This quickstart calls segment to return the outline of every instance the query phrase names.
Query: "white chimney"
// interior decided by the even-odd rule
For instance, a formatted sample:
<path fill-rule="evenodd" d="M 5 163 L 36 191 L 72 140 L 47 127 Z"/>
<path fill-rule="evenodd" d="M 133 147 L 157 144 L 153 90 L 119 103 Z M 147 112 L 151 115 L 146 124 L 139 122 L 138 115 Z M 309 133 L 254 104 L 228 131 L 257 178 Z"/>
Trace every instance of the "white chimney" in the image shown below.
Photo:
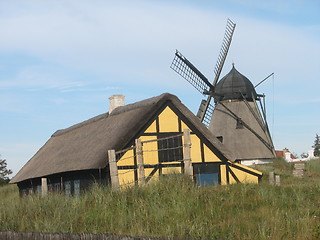
<path fill-rule="evenodd" d="M 111 95 L 113 96 L 109 97 L 109 114 L 116 108 L 120 106 L 124 106 L 125 105 L 124 100 L 125 100 L 125 96 L 123 95 Z"/>
<path fill-rule="evenodd" d="M 290 152 L 285 152 L 285 160 L 289 162 L 292 161 L 291 154 Z"/>

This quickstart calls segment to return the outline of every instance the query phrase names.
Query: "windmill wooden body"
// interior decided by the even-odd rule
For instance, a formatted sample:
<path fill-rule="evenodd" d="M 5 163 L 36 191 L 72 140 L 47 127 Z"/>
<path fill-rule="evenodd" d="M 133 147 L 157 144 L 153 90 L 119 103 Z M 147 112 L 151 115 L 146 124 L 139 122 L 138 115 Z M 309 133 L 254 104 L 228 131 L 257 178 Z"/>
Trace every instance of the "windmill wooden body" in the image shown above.
<path fill-rule="evenodd" d="M 212 84 L 196 67 L 183 56 L 180 52 L 176 51 L 175 57 L 170 67 L 177 72 L 197 89 L 202 94 L 207 95 L 206 99 L 202 100 L 197 115 L 198 117 L 211 131 L 234 155 L 237 160 L 243 164 L 250 165 L 254 163 L 263 163 L 268 162 L 275 157 L 275 151 L 266 120 L 266 114 L 264 100 L 265 96 L 257 93 L 251 81 L 239 72 L 233 66 L 230 72 L 218 82 L 228 52 L 236 25 L 228 18 L 226 30 L 222 46 L 215 69 L 215 77 Z M 271 74 L 257 85 L 266 80 Z"/>

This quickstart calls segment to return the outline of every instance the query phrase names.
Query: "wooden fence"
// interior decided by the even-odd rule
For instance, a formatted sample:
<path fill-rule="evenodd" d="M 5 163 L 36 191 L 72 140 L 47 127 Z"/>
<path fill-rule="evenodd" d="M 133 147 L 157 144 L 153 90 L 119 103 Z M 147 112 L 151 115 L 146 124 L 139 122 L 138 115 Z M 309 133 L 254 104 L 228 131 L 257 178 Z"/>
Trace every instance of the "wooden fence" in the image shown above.
<path fill-rule="evenodd" d="M 172 238 L 164 238 L 152 237 L 132 236 L 127 236 L 112 234 L 101 234 L 83 233 L 79 234 L 61 233 L 48 233 L 26 232 L 22 232 L 4 231 L 0 231 L 0 239 L 3 240 L 146 240 L 148 239 L 153 240 L 170 239 L 174 239 Z"/>
<path fill-rule="evenodd" d="M 191 143 L 190 130 L 188 129 L 184 129 L 183 134 L 179 134 L 168 137 L 145 141 L 141 141 L 140 139 L 136 139 L 134 146 L 127 149 L 121 150 L 117 152 L 114 150 L 109 150 L 108 152 L 110 175 L 111 181 L 111 185 L 114 190 L 120 189 L 119 174 L 119 162 L 123 160 L 116 156 L 123 156 L 123 154 L 131 150 L 134 150 L 135 154 L 129 156 L 124 160 L 130 159 L 136 159 L 137 164 L 136 167 L 129 166 L 125 166 L 126 171 L 120 174 L 125 174 L 136 171 L 137 179 L 133 180 L 133 181 L 126 184 L 127 185 L 134 183 L 143 186 L 149 181 L 153 174 L 151 174 L 148 176 L 145 175 L 145 165 L 144 160 L 146 153 L 151 152 L 155 152 L 159 153 L 160 151 L 169 153 L 168 154 L 166 163 L 173 162 L 180 162 L 183 166 L 183 171 L 186 176 L 193 178 L 193 170 L 191 158 Z M 152 143 L 157 143 L 160 141 L 168 141 L 164 144 L 166 147 L 160 149 L 158 148 L 150 150 L 144 149 L 143 146 Z M 177 149 L 181 150 L 182 155 L 182 159 L 172 159 L 169 157 L 175 157 L 169 152 L 177 150 Z M 177 138 L 181 138 L 184 140 L 180 144 L 172 146 L 169 142 Z M 148 164 L 148 167 L 155 168 L 152 170 L 157 170 L 158 167 L 161 167 L 162 163 L 158 162 L 160 163 L 152 165 Z"/>

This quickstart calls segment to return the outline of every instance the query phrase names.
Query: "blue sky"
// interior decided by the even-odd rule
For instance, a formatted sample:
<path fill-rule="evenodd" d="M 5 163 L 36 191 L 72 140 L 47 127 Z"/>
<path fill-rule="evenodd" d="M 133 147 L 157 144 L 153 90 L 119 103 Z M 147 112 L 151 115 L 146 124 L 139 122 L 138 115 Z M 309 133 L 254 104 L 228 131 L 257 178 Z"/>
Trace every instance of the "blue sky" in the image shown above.
<path fill-rule="evenodd" d="M 70 0 L 56 1 L 0 1 L 0 27 L 1 31 L 0 46 L 0 157 L 7 159 L 8 167 L 16 173 L 56 131 L 108 111 L 108 97 L 114 94 L 125 94 L 127 104 L 168 92 L 177 95 L 188 108 L 195 113 L 202 97 L 195 89 L 169 68 L 176 48 L 180 51 L 204 73 L 209 79 L 213 80 L 213 71 L 220 49 L 227 18 L 235 22 L 237 26 L 222 76 L 229 72 L 233 61 L 238 70 L 255 84 L 271 73 L 275 75 L 257 88 L 257 92 L 267 94 L 267 108 L 268 120 L 276 149 L 288 148 L 298 154 L 310 150 L 316 133 L 320 133 L 320 98 L 319 94 L 320 58 L 320 1 L 274 1 L 211 1 L 207 0 L 191 1 L 143 1 L 139 0 L 99 1 Z"/>

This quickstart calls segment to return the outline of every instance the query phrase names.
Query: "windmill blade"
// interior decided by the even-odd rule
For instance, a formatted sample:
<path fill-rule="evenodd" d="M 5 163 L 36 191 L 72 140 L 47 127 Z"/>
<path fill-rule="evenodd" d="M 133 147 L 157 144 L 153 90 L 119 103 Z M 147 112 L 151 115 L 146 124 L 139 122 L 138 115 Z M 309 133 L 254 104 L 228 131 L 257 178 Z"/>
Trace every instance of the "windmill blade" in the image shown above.
<path fill-rule="evenodd" d="M 211 120 L 214 109 L 214 104 L 213 106 L 210 102 L 211 98 L 210 95 L 206 101 L 204 98 L 201 102 L 200 106 L 198 110 L 197 116 L 206 127 L 209 128 L 209 127 Z"/>
<path fill-rule="evenodd" d="M 235 22 L 234 24 L 229 18 L 227 21 L 227 23 L 225 33 L 223 40 L 222 46 L 219 55 L 218 60 L 217 62 L 214 70 L 215 76 L 213 84 L 214 88 L 215 87 L 220 76 L 224 63 L 226 59 L 229 48 L 231 44 L 232 38 L 236 26 Z"/>
<path fill-rule="evenodd" d="M 176 51 L 175 56 L 172 63 L 170 67 L 171 68 L 185 79 L 193 86 L 202 94 L 211 90 L 213 87 L 212 85 L 204 75 L 190 62 L 177 50 Z"/>
<path fill-rule="evenodd" d="M 207 126 L 209 125 L 208 122 L 210 123 L 212 115 L 213 110 L 210 109 L 212 109 L 212 105 L 210 103 L 212 98 L 214 94 L 215 87 L 219 78 L 225 61 L 231 44 L 232 38 L 236 25 L 237 24 L 233 23 L 229 18 L 227 22 L 225 33 L 223 40 L 222 45 L 216 65 L 214 70 L 215 76 L 212 86 L 213 86 L 208 93 L 207 91 L 208 96 L 207 100 L 204 100 L 204 105 L 199 107 L 198 115 L 199 119 Z"/>

